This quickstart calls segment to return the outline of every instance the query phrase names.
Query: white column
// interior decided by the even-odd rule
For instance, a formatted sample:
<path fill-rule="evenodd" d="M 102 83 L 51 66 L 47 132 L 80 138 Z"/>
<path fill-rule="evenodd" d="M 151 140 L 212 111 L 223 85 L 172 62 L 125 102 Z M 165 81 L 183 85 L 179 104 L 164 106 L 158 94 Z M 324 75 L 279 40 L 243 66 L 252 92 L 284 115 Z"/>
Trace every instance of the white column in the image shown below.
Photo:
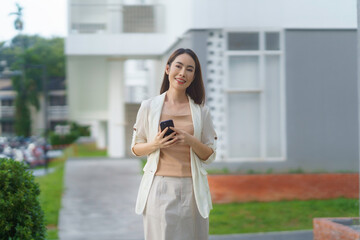
<path fill-rule="evenodd" d="M 163 75 L 165 70 L 165 65 L 161 62 L 162 61 L 157 59 L 153 59 L 148 61 L 148 66 L 149 72 L 148 74 L 149 80 L 147 84 L 148 92 L 148 97 L 152 97 L 158 95 L 159 93 L 162 82 Z"/>
<path fill-rule="evenodd" d="M 126 152 L 125 149 L 125 112 L 124 89 L 124 60 L 114 60 L 108 60 L 109 70 L 109 93 L 108 97 L 109 101 L 108 112 L 108 155 L 111 157 L 125 157 Z"/>
<path fill-rule="evenodd" d="M 97 134 L 96 143 L 98 148 L 102 149 L 106 148 L 106 140 L 107 136 L 106 127 L 106 123 L 103 121 L 98 121 L 97 124 Z"/>
<path fill-rule="evenodd" d="M 97 148 L 102 148 L 100 149 L 106 148 L 107 131 L 106 130 L 106 123 L 105 121 L 97 120 L 93 120 L 91 124 L 91 138 L 94 139 L 95 139 Z"/>
<path fill-rule="evenodd" d="M 123 31 L 123 13 L 122 0 L 108 0 L 107 3 L 108 4 L 107 9 L 107 21 L 108 19 L 107 26 L 107 32 L 110 33 L 122 33 Z"/>

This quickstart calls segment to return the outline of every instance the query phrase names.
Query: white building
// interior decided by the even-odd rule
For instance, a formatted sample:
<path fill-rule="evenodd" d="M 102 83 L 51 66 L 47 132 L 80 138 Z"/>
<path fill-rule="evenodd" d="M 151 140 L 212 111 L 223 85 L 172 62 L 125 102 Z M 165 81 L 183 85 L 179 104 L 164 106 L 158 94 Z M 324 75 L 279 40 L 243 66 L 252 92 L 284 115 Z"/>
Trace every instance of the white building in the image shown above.
<path fill-rule="evenodd" d="M 40 109 L 38 110 L 34 107 L 30 105 L 31 117 L 31 125 L 32 135 L 43 135 L 46 129 L 53 131 L 56 125 L 66 123 L 68 118 L 68 110 L 65 93 L 66 93 L 64 78 L 56 78 L 52 77 L 48 79 L 47 88 L 47 97 L 46 108 L 45 106 L 44 95 L 39 92 L 39 97 Z M 16 91 L 13 89 L 11 79 L 5 76 L 0 76 L 0 136 L 4 136 L 11 137 L 15 136 L 15 105 Z"/>
<path fill-rule="evenodd" d="M 70 119 L 83 124 L 89 124 L 99 147 L 107 147 L 111 157 L 123 157 L 128 156 L 133 123 L 141 100 L 158 94 L 167 58 L 174 49 L 181 47 L 193 49 L 200 58 L 207 92 L 207 104 L 211 107 L 212 115 L 218 135 L 218 163 L 229 162 L 241 163 L 241 168 L 265 170 L 271 168 L 279 170 L 295 168 L 333 170 L 352 170 L 358 157 L 357 115 L 356 68 L 356 0 L 313 1 L 309 0 L 292 1 L 286 0 L 137 0 L 68 0 L 68 21 L 69 35 L 66 40 L 68 100 Z M 347 160 L 340 163 L 339 158 Z"/>

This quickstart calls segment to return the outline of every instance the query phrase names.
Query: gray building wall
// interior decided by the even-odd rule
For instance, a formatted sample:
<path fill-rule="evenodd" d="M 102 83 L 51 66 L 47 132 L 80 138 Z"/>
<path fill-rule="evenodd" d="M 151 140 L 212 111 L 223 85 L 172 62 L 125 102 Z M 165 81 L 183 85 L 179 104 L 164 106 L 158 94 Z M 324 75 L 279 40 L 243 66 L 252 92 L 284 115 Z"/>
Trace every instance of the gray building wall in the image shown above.
<path fill-rule="evenodd" d="M 212 167 L 227 167 L 234 170 L 239 169 L 244 172 L 251 170 L 262 172 L 270 170 L 280 172 L 298 169 L 311 172 L 320 171 L 358 171 L 359 157 L 358 97 L 357 92 L 357 36 L 355 30 L 285 30 L 285 53 L 286 111 L 287 157 L 286 162 L 234 163 L 215 163 Z"/>
<path fill-rule="evenodd" d="M 297 163 L 305 169 L 332 170 L 349 170 L 358 169 L 358 112 L 357 91 L 356 30 L 287 30 L 286 35 L 286 74 L 287 138 L 288 160 Z"/>

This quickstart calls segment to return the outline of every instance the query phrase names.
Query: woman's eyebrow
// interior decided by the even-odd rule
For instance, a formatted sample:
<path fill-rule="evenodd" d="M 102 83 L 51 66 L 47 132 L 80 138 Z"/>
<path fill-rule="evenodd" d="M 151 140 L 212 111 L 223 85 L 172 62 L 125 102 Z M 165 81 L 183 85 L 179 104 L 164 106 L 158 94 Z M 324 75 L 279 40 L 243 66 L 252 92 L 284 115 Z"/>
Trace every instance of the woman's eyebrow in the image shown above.
<path fill-rule="evenodd" d="M 176 63 L 181 65 L 184 66 L 184 64 L 180 62 L 176 62 Z M 188 67 L 195 68 L 194 66 L 190 65 L 186 66 Z"/>

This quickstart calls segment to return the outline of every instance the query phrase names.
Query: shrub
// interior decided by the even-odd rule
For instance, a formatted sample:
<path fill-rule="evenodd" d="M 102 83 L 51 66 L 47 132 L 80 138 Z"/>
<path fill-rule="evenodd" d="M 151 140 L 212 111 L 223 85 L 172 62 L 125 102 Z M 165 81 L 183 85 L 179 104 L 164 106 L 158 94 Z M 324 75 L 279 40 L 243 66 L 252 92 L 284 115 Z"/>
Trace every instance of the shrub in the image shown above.
<path fill-rule="evenodd" d="M 45 234 L 46 230 L 44 224 L 44 215 L 39 202 L 38 197 L 40 193 L 39 186 L 34 181 L 34 177 L 31 172 L 25 170 L 29 167 L 12 159 L 0 158 L 0 239 L 8 240 L 28 240 L 33 239 L 40 240 L 45 239 Z"/>
<path fill-rule="evenodd" d="M 82 126 L 74 122 L 71 122 L 70 125 L 70 133 L 63 135 L 57 133 L 52 131 L 52 132 L 49 133 L 49 140 L 51 145 L 60 145 L 71 144 L 77 140 L 80 136 L 90 136 L 90 131 L 89 126 Z"/>
<path fill-rule="evenodd" d="M 88 126 L 84 126 L 80 125 L 75 122 L 72 122 L 70 126 L 70 130 L 71 132 L 75 132 L 79 135 L 77 136 L 90 136 L 90 127 Z"/>
<path fill-rule="evenodd" d="M 61 135 L 57 134 L 54 132 L 50 132 L 49 136 L 50 144 L 53 145 L 59 145 L 70 144 L 76 141 L 78 137 L 78 134 L 73 132 L 70 133 L 65 135 Z"/>

